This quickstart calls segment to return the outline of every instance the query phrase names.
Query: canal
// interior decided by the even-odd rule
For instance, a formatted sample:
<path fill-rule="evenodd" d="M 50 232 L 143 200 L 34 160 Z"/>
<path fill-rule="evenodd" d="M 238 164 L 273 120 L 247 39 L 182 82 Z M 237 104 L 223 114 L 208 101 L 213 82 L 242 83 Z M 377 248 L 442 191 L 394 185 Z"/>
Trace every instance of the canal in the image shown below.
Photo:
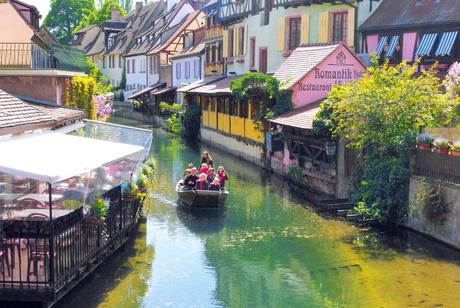
<path fill-rule="evenodd" d="M 244 162 L 216 150 L 185 145 L 181 139 L 156 129 L 150 154 L 158 161 L 158 177 L 147 219 L 139 228 L 136 236 L 127 246 L 58 303 L 57 307 L 297 307 L 458 307 L 460 302 L 460 253 L 411 232 L 389 235 L 373 230 L 359 228 L 348 223 L 319 215 L 289 189 L 287 184 Z M 199 163 L 201 150 L 210 150 L 216 164 L 225 166 L 231 176 L 227 186 L 231 194 L 224 210 L 191 212 L 177 206 L 174 188 L 188 162 Z"/>

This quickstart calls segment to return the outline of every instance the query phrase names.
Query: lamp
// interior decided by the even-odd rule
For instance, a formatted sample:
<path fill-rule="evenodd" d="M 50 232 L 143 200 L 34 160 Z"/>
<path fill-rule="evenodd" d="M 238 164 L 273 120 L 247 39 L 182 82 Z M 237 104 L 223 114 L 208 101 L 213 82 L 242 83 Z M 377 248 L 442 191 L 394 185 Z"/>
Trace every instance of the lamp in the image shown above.
<path fill-rule="evenodd" d="M 333 156 L 335 155 L 337 146 L 335 142 L 333 141 L 327 141 L 325 144 L 326 154 L 329 156 Z"/>

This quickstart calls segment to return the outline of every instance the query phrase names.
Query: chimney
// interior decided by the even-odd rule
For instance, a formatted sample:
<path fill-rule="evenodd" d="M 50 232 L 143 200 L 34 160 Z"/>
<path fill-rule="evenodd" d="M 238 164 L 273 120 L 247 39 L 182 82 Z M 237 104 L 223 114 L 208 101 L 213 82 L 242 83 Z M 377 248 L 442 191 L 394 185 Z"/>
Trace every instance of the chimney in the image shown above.
<path fill-rule="evenodd" d="M 116 8 L 112 8 L 111 15 L 111 20 L 114 21 L 120 21 L 120 10 Z"/>
<path fill-rule="evenodd" d="M 137 12 L 139 13 L 143 6 L 143 2 L 141 1 L 137 1 L 139 2 L 136 2 L 135 6 L 136 12 Z"/>

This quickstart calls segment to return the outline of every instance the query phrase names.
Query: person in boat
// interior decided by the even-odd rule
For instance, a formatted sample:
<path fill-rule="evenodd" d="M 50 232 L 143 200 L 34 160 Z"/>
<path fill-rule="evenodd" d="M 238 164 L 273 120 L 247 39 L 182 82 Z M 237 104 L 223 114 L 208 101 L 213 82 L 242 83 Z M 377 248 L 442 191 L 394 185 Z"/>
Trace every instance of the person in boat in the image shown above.
<path fill-rule="evenodd" d="M 200 171 L 199 169 L 199 174 L 203 174 L 201 173 L 207 174 L 207 172 L 209 168 L 207 164 L 206 163 L 202 163 L 201 166 Z"/>
<path fill-rule="evenodd" d="M 219 191 L 220 189 L 220 181 L 218 177 L 216 175 L 213 180 L 209 186 L 209 190 L 212 191 Z"/>
<path fill-rule="evenodd" d="M 206 175 L 205 173 L 201 173 L 199 178 L 197 182 L 196 183 L 195 189 L 198 190 L 208 190 L 209 186 L 209 185 L 206 179 Z"/>
<path fill-rule="evenodd" d="M 225 183 L 228 179 L 228 176 L 223 166 L 219 166 L 217 173 L 217 175 L 219 179 L 220 183 L 220 187 L 221 189 L 225 189 Z"/>
<path fill-rule="evenodd" d="M 192 167 L 191 171 L 186 170 L 185 173 L 187 174 L 184 179 L 184 188 L 190 190 L 195 188 L 198 178 L 196 174 L 197 173 L 196 168 Z"/>
<path fill-rule="evenodd" d="M 209 184 L 211 184 L 216 176 L 215 171 L 214 173 L 214 168 L 210 167 L 209 167 L 207 171 L 207 180 Z"/>
<path fill-rule="evenodd" d="M 202 164 L 205 163 L 209 166 L 213 166 L 213 161 L 211 155 L 206 151 L 204 151 L 202 155 L 202 159 L 201 162 Z"/>
<path fill-rule="evenodd" d="M 194 167 L 193 163 L 189 163 L 187 169 L 187 170 L 191 171 L 192 167 L 193 169 Z"/>

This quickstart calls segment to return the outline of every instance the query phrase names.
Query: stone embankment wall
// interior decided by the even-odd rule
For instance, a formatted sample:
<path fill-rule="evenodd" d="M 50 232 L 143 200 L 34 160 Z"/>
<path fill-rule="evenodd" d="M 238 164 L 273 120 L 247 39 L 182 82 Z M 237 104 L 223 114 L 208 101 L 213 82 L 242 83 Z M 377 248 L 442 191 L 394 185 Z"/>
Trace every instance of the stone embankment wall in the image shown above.
<path fill-rule="evenodd" d="M 455 185 L 444 183 L 442 183 L 442 194 L 443 202 L 447 203 L 448 209 L 446 214 L 435 219 L 431 218 L 427 214 L 425 210 L 411 211 L 405 225 L 407 227 L 430 236 L 457 248 L 460 249 L 460 185 Z M 412 208 L 416 203 L 416 197 L 423 184 L 423 179 L 419 177 L 414 176 L 411 178 L 410 187 L 409 200 Z"/>

